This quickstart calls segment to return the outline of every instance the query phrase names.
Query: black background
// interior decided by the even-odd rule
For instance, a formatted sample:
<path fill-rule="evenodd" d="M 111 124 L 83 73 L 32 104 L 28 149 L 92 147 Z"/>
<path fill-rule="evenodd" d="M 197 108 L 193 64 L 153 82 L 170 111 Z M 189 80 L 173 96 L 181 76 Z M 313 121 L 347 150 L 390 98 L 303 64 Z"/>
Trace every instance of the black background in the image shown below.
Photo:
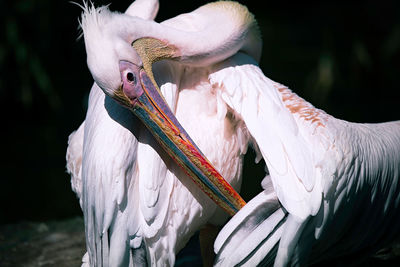
<path fill-rule="evenodd" d="M 75 196 L 71 190 L 69 177 L 65 172 L 65 153 L 68 135 L 84 120 L 89 90 L 93 81 L 87 68 L 83 41 L 79 40 L 78 19 L 81 9 L 67 1 L 38 0 L 0 1 L 0 134 L 0 224 L 22 221 L 38 221 L 66 218 L 82 214 Z M 263 53 L 260 65 L 268 77 L 286 85 L 316 106 L 341 119 L 359 122 L 377 122 L 400 119 L 399 77 L 400 65 L 400 8 L 396 1 L 365 1 L 346 3 L 331 1 L 293 3 L 285 1 L 239 1 L 247 5 L 258 21 L 263 37 Z M 160 21 L 184 12 L 189 12 L 207 1 L 171 1 L 161 0 L 159 14 L 155 20 Z M 253 157 L 248 156 L 246 174 L 261 177 L 263 170 L 263 165 L 252 165 Z M 110 9 L 123 12 L 130 2 L 112 2 Z M 110 1 L 95 1 L 97 7 Z M 254 178 L 259 191 L 258 179 Z M 249 186 L 245 186 L 246 192 L 250 191 Z M 252 194 L 244 192 L 246 198 Z"/>

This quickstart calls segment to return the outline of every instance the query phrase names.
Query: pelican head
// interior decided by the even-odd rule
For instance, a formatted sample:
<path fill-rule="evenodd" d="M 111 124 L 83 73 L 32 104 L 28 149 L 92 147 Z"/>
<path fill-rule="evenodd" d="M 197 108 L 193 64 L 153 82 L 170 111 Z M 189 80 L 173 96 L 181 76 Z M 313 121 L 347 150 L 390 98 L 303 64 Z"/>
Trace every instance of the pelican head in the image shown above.
<path fill-rule="evenodd" d="M 92 7 L 85 7 L 81 22 L 86 46 L 88 67 L 95 81 L 104 92 L 138 116 L 172 158 L 177 162 L 203 191 L 220 206 L 232 215 L 246 203 L 214 168 L 191 139 L 177 120 L 164 99 L 154 78 L 152 70 L 152 64 L 157 61 L 165 59 L 175 60 L 183 64 L 204 66 L 218 62 L 242 50 L 258 58 L 261 42 L 253 42 L 258 36 L 253 17 L 244 6 L 234 2 L 225 2 L 221 1 L 203 6 L 191 13 L 190 18 L 193 23 L 197 23 L 200 31 L 196 32 L 180 30 L 178 25 L 184 17 L 178 17 L 170 20 L 163 24 L 131 15 L 110 12 L 107 7 L 96 8 Z"/>
<path fill-rule="evenodd" d="M 142 66 L 142 62 L 139 56 L 130 44 L 125 32 L 121 30 L 121 23 L 123 26 L 123 21 L 128 18 L 134 20 L 140 20 L 136 17 L 131 17 L 125 14 L 115 14 L 109 11 L 107 7 L 102 7 L 95 9 L 92 5 L 91 7 L 85 6 L 85 11 L 82 17 L 81 26 L 84 32 L 85 46 L 87 53 L 87 63 L 90 71 L 97 85 L 108 95 L 114 98 L 116 95 L 120 96 L 123 85 L 122 73 L 120 70 L 120 62 L 125 62 L 123 74 L 127 73 L 129 68 L 137 70 Z M 133 76 L 129 75 L 130 79 Z"/>

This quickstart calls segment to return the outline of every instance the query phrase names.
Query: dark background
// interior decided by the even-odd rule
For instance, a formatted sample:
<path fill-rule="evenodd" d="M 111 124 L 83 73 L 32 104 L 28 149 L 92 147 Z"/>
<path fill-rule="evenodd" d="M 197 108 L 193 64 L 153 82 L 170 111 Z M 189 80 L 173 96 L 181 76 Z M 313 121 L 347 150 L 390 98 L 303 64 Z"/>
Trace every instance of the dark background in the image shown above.
<path fill-rule="evenodd" d="M 67 1 L 40 0 L 0 1 L 0 112 L 1 116 L 0 161 L 0 225 L 23 221 L 41 221 L 68 218 L 82 214 L 75 196 L 71 190 L 69 177 L 65 172 L 65 153 L 68 135 L 80 125 L 85 116 L 88 95 L 92 80 L 86 65 L 86 58 L 83 41 L 78 39 L 78 19 L 81 9 Z M 261 67 L 268 77 L 286 85 L 316 106 L 341 119 L 358 122 L 377 122 L 400 119 L 399 77 L 400 65 L 400 10 L 398 1 L 366 1 L 348 3 L 312 2 L 294 4 L 284 1 L 239 1 L 246 4 L 255 15 L 263 35 L 264 46 Z M 184 12 L 189 12 L 207 1 L 171 1 L 161 0 L 159 14 L 156 20 L 160 21 Z M 110 4 L 112 10 L 124 11 L 130 2 L 126 1 Z M 263 172 L 263 167 L 251 165 L 245 169 L 247 175 Z M 110 1 L 94 1 L 97 7 Z M 250 155 L 247 159 L 249 165 L 253 159 Z"/>

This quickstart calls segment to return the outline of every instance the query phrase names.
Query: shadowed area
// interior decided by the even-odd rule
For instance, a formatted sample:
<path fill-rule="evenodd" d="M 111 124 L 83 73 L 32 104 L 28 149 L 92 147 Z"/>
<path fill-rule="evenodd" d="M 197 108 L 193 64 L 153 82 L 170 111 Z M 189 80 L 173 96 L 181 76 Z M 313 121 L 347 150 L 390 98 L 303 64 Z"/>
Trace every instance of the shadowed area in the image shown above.
<path fill-rule="evenodd" d="M 4 225 L 0 226 L 0 266 L 4 267 L 23 266 L 37 267 L 42 266 L 80 266 L 81 262 L 82 256 L 86 250 L 85 246 L 83 220 L 82 218 L 76 217 L 74 218 L 61 221 L 33 222 L 25 222 L 9 225 Z M 201 260 L 198 232 L 191 239 L 188 244 L 177 256 L 175 267 L 187 266 L 198 267 L 202 266 Z M 397 244 L 392 247 L 381 251 L 377 257 L 372 258 L 367 262 L 360 263 L 360 266 L 398 266 L 400 255 L 400 245 Z M 324 263 L 317 266 L 343 266 L 344 262 L 338 262 L 334 264 L 330 263 Z"/>
<path fill-rule="evenodd" d="M 9 225 L 0 226 L 0 258 L 1 266 L 7 267 L 16 266 L 80 266 L 83 254 L 86 250 L 83 230 L 83 219 L 76 217 L 76 218 L 65 220 L 61 222 L 53 221 L 38 223 L 28 222 Z"/>

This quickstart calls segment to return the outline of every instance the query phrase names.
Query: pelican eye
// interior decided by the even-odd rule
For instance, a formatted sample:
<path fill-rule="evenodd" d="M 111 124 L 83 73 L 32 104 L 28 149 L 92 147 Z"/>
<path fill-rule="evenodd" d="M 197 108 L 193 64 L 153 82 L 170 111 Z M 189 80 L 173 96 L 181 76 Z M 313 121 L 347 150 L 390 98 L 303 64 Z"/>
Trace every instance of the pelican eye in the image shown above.
<path fill-rule="evenodd" d="M 128 82 L 132 84 L 134 84 L 136 82 L 136 78 L 132 72 L 127 72 L 126 77 Z"/>

